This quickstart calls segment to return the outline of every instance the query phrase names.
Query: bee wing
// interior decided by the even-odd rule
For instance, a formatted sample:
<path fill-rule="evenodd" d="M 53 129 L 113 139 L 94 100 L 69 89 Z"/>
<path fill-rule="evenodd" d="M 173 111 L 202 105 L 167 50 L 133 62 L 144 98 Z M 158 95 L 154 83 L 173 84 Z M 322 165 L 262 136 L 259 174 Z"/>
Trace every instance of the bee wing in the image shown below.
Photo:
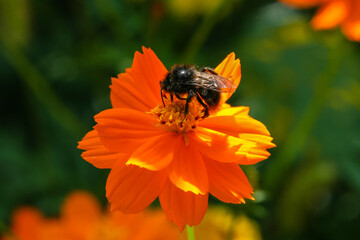
<path fill-rule="evenodd" d="M 211 90 L 223 93 L 231 93 L 235 91 L 236 87 L 236 85 L 229 79 L 225 77 L 205 72 L 196 72 L 195 75 L 194 81 L 189 82 L 188 84 L 192 86 L 196 86 L 204 88 L 211 89 Z"/>

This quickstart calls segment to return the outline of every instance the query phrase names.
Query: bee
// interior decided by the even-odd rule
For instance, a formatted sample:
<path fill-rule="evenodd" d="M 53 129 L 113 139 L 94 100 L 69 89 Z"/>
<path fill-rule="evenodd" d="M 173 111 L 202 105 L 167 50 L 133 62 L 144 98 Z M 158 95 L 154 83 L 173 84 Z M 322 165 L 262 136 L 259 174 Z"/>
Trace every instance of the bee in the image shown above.
<path fill-rule="evenodd" d="M 209 110 L 216 109 L 220 102 L 221 97 L 221 93 L 233 93 L 237 86 L 228 78 L 218 75 L 212 68 L 206 67 L 202 68 L 199 72 L 195 66 L 189 65 L 174 65 L 166 76 L 164 80 L 160 82 L 162 103 L 165 107 L 164 99 L 164 93 L 169 93 L 172 101 L 173 101 L 174 95 L 177 99 L 186 101 L 185 108 L 185 118 L 189 110 L 189 104 L 194 97 L 203 106 L 205 110 L 202 118 L 205 118 L 209 116 Z M 187 94 L 186 98 L 183 94 Z"/>

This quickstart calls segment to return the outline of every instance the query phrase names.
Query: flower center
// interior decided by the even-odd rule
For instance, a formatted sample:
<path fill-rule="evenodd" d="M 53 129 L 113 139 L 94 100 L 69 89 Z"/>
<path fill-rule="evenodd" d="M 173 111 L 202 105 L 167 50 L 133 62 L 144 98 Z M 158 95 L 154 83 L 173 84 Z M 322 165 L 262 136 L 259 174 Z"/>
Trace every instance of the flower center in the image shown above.
<path fill-rule="evenodd" d="M 162 128 L 166 128 L 171 131 L 179 133 L 186 133 L 191 130 L 195 129 L 198 121 L 202 120 L 205 112 L 204 108 L 198 103 L 196 99 L 192 100 L 188 105 L 188 112 L 185 117 L 185 110 L 186 100 L 181 100 L 175 99 L 171 102 L 169 99 L 165 98 L 164 99 L 165 106 L 159 105 L 150 111 L 155 117 L 157 126 Z"/>

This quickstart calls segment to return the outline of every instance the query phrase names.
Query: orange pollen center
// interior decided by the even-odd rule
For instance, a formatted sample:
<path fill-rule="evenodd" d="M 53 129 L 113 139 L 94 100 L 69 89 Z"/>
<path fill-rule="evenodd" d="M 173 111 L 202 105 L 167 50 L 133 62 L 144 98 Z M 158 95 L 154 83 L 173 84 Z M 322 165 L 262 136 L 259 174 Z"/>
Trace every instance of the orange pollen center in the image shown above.
<path fill-rule="evenodd" d="M 191 101 L 188 106 L 188 112 L 185 117 L 185 108 L 186 100 L 180 100 L 174 99 L 172 102 L 164 97 L 165 106 L 159 105 L 150 111 L 155 117 L 156 122 L 156 126 L 163 128 L 165 128 L 169 131 L 176 132 L 182 134 L 187 132 L 196 128 L 198 121 L 203 119 L 204 112 L 204 108 L 195 100 Z"/>

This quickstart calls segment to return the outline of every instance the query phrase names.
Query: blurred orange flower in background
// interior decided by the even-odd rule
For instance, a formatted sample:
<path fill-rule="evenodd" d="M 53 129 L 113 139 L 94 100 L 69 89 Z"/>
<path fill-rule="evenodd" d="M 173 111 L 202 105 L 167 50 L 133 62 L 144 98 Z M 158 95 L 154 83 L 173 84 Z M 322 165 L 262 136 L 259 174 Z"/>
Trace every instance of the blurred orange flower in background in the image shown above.
<path fill-rule="evenodd" d="M 313 19 L 311 23 L 314 29 L 320 30 L 325 29 L 330 29 L 340 25 L 343 32 L 349 40 L 356 41 L 360 41 L 360 0 L 279 0 L 279 1 L 289 5 L 301 8 L 305 8 L 317 6 L 321 6 L 320 7 Z"/>
<path fill-rule="evenodd" d="M 97 168 L 112 168 L 106 184 L 106 194 L 113 210 L 119 210 L 125 213 L 139 213 L 158 197 L 168 219 L 176 224 L 181 232 L 186 225 L 192 226 L 199 224 L 207 210 L 209 193 L 226 203 L 245 203 L 244 198 L 252 199 L 253 190 L 239 164 L 249 165 L 264 160 L 270 156 L 266 149 L 274 147 L 270 134 L 264 125 L 248 115 L 249 107 L 232 107 L 224 103 L 232 94 L 223 94 L 223 100 L 216 112 L 203 120 L 204 108 L 195 100 L 190 103 L 188 114 L 185 119 L 184 110 L 185 101 L 177 100 L 172 101 L 165 99 L 166 107 L 162 105 L 159 81 L 163 80 L 168 72 L 164 66 L 151 49 L 143 48 L 143 54 L 136 51 L 132 67 L 112 80 L 111 91 L 111 100 L 113 108 L 104 111 L 95 116 L 96 126 L 79 143 L 79 149 L 87 150 L 81 156 Z M 235 58 L 235 54 L 231 52 L 214 70 L 220 75 L 230 79 L 237 86 L 241 82 L 240 60 Z"/>
<path fill-rule="evenodd" d="M 69 195 L 64 202 L 59 218 L 45 218 L 38 209 L 31 207 L 23 207 L 16 210 L 13 215 L 11 228 L 12 234 L 9 234 L 2 239 L 7 240 L 99 240 L 124 240 L 128 239 L 135 240 L 169 240 L 182 239 L 177 231 L 167 220 L 165 215 L 162 211 L 156 210 L 149 210 L 138 214 L 130 215 L 126 215 L 119 212 L 105 213 L 101 212 L 101 207 L 97 200 L 87 192 L 78 191 Z"/>

